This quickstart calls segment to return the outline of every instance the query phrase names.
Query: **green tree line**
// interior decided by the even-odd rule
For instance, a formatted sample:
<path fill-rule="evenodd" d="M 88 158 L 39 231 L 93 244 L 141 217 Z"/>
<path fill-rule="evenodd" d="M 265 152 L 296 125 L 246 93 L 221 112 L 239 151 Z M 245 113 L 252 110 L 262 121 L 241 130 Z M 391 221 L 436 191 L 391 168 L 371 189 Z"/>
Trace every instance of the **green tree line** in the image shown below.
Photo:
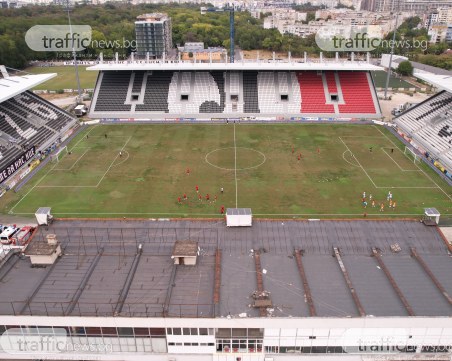
<path fill-rule="evenodd" d="M 159 5 L 146 4 L 138 5 L 108 3 L 104 5 L 77 5 L 70 10 L 72 24 L 83 25 L 89 25 L 93 28 L 92 38 L 96 43 L 101 40 L 113 42 L 119 40 L 119 44 L 111 43 L 109 47 L 101 49 L 93 47 L 89 47 L 79 54 L 80 59 L 96 58 L 102 51 L 106 58 L 112 57 L 116 51 L 122 57 L 127 57 L 132 51 L 131 47 L 125 48 L 121 47 L 123 38 L 129 42 L 135 40 L 134 21 L 138 15 L 150 12 L 165 12 L 172 18 L 173 36 L 173 46 L 182 45 L 186 42 L 195 41 L 202 41 L 208 46 L 223 46 L 229 49 L 229 13 L 209 13 L 201 16 L 200 5 L 179 4 Z M 60 6 L 29 6 L 17 9 L 0 9 L 0 63 L 14 68 L 24 68 L 31 60 L 56 60 L 62 55 L 52 52 L 35 52 L 29 49 L 25 42 L 25 32 L 34 25 L 63 25 L 68 23 L 66 9 Z M 304 51 L 311 53 L 318 53 L 318 49 L 312 36 L 305 39 L 290 35 L 282 35 L 275 29 L 263 29 L 262 24 L 263 20 L 253 18 L 249 12 L 235 12 L 235 43 L 244 50 L 264 49 L 274 51 L 291 51 L 294 56 L 301 56 Z"/>

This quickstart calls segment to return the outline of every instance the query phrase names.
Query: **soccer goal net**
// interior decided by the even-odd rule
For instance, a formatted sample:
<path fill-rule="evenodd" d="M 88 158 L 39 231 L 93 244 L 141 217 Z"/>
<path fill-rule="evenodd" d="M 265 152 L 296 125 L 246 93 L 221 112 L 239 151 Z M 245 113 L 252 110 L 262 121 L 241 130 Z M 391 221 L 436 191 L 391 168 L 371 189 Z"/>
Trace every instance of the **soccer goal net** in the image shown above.
<path fill-rule="evenodd" d="M 59 148 L 55 153 L 50 155 L 52 163 L 53 162 L 59 162 L 60 158 L 66 154 L 68 153 L 67 146 L 65 146 L 60 148 Z"/>
<path fill-rule="evenodd" d="M 419 163 L 420 161 L 420 157 L 413 148 L 405 146 L 404 153 L 409 159 L 415 163 Z"/>

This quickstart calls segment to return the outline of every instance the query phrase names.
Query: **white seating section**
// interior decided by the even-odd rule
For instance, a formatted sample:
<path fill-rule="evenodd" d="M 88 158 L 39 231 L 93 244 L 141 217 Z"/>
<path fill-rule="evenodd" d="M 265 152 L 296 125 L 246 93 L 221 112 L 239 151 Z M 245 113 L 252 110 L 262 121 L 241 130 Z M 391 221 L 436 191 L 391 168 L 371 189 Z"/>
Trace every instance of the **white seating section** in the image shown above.
<path fill-rule="evenodd" d="M 300 112 L 301 104 L 301 94 L 299 85 L 297 77 L 295 72 L 290 72 L 290 78 L 289 76 L 291 86 L 291 90 L 289 91 L 289 95 L 288 110 L 287 108 L 288 113 L 298 113 Z"/>
<path fill-rule="evenodd" d="M 48 107 L 44 107 L 44 106 L 33 99 L 28 93 L 23 93 L 18 95 L 13 98 L 16 102 L 20 104 L 32 112 L 47 120 L 54 120 L 58 119 L 58 116 L 54 110 Z"/>
<path fill-rule="evenodd" d="M 452 94 L 444 91 L 430 98 L 394 119 L 401 132 L 406 134 L 431 154 L 438 158 L 443 163 L 452 168 Z"/>
<path fill-rule="evenodd" d="M 171 81 L 169 88 L 168 99 L 168 103 L 169 113 L 182 113 L 182 106 L 180 102 L 180 96 L 178 93 L 178 84 L 180 76 L 181 73 L 177 72 L 174 72 Z"/>

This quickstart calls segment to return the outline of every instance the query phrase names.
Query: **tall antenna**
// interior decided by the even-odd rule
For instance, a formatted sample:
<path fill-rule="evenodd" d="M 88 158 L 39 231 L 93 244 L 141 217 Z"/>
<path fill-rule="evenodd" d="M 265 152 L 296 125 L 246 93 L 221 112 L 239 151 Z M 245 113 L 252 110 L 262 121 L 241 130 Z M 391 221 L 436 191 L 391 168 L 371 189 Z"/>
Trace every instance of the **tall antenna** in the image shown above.
<path fill-rule="evenodd" d="M 67 3 L 67 10 L 69 26 L 71 39 L 72 39 L 72 51 L 74 62 L 75 71 L 77 84 L 78 91 L 78 95 L 77 100 L 78 102 L 82 100 L 81 90 L 80 83 L 78 68 L 76 53 L 74 45 L 74 40 L 70 15 L 70 8 L 69 4 L 70 0 L 67 0 L 66 5 Z"/>

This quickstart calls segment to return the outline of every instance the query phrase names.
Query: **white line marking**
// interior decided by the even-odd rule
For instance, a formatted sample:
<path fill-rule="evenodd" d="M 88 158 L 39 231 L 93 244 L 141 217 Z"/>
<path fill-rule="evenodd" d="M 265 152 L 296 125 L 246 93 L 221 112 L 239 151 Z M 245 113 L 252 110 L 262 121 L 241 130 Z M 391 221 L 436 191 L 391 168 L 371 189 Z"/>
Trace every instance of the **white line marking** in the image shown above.
<path fill-rule="evenodd" d="M 238 208 L 238 193 L 237 174 L 237 154 L 236 139 L 235 122 L 234 123 L 234 150 L 235 162 L 234 167 L 235 179 L 236 197 L 236 208 Z"/>
<path fill-rule="evenodd" d="M 342 155 L 342 156 L 344 160 L 345 161 L 351 165 L 355 167 L 360 168 L 358 165 L 352 163 L 345 158 L 345 153 L 350 152 L 349 150 L 345 150 Z M 352 153 L 351 155 L 353 156 Z"/>
<path fill-rule="evenodd" d="M 147 212 L 149 213 L 143 212 L 98 212 L 55 212 L 55 214 L 62 215 L 179 215 L 188 216 L 186 215 L 195 216 L 209 216 L 224 217 L 216 213 L 179 213 L 163 212 L 159 213 Z M 362 219 L 363 213 L 352 213 L 348 214 L 336 213 L 323 213 L 319 214 L 311 213 L 295 213 L 297 214 L 281 213 L 270 214 L 268 213 L 264 214 L 256 213 L 252 213 L 256 216 L 358 216 Z M 394 213 L 389 211 L 387 212 L 367 213 L 368 217 L 375 216 L 422 216 L 424 213 Z M 34 215 L 34 213 L 19 212 L 21 213 L 13 213 L 19 215 Z M 452 216 L 452 214 L 441 214 L 444 216 Z"/>
<path fill-rule="evenodd" d="M 119 156 L 119 151 L 116 156 L 104 174 L 99 181 L 97 185 L 97 187 L 98 187 L 106 175 L 113 165 L 116 160 Z M 129 136 L 128 140 L 126 142 L 123 146 L 120 151 L 122 152 L 130 140 L 131 140 L 132 136 Z"/>
<path fill-rule="evenodd" d="M 437 188 L 439 188 L 452 202 L 452 197 L 446 192 L 444 191 L 442 187 L 441 187 L 427 174 L 416 164 L 414 163 L 417 168 L 433 183 L 435 184 Z M 374 125 L 375 128 L 384 136 L 395 146 L 397 146 L 393 141 L 382 132 L 379 128 Z"/>
<path fill-rule="evenodd" d="M 364 168 L 362 166 L 358 160 L 351 151 L 347 145 L 342 139 L 339 135 L 339 138 L 344 145 L 351 154 L 354 159 L 355 159 L 357 163 L 361 168 L 366 175 L 374 186 L 376 188 L 378 188 L 372 179 L 368 174 Z"/>
<path fill-rule="evenodd" d="M 70 149 L 72 152 L 73 147 L 74 148 L 91 133 L 94 129 L 98 127 L 98 125 L 95 126 L 91 128 L 93 129 L 91 129 L 79 139 L 79 141 Z"/>
<path fill-rule="evenodd" d="M 402 168 L 392 157 L 389 153 L 385 151 L 385 148 L 381 148 L 382 151 L 393 161 L 402 172 L 419 172 L 419 170 L 407 170 Z M 400 150 L 398 147 L 397 149 L 400 151 Z"/>
<path fill-rule="evenodd" d="M 91 148 L 87 148 L 83 154 L 76 160 L 70 168 L 55 168 L 54 171 L 69 171 L 73 169 L 74 167 L 79 161 Z"/>
<path fill-rule="evenodd" d="M 208 158 L 211 154 L 215 152 L 233 148 L 235 147 L 224 147 L 226 148 L 221 148 L 215 149 L 206 154 L 205 159 L 206 163 L 210 164 L 209 165 L 222 170 L 231 171 L 235 169 L 233 168 L 227 168 L 218 166 L 210 162 L 209 162 Z M 241 147 L 237 147 L 237 148 L 250 150 L 256 152 L 262 156 L 263 157 L 263 161 L 257 165 L 249 167 L 243 168 L 238 168 L 236 169 L 240 171 L 243 170 L 247 170 L 254 169 L 259 167 L 266 162 L 266 158 L 265 154 L 257 150 L 251 148 Z"/>
<path fill-rule="evenodd" d="M 124 149 L 123 153 L 127 153 L 127 157 L 126 157 L 120 162 L 112 166 L 115 167 L 123 163 L 129 159 L 130 154 L 126 151 Z"/>

